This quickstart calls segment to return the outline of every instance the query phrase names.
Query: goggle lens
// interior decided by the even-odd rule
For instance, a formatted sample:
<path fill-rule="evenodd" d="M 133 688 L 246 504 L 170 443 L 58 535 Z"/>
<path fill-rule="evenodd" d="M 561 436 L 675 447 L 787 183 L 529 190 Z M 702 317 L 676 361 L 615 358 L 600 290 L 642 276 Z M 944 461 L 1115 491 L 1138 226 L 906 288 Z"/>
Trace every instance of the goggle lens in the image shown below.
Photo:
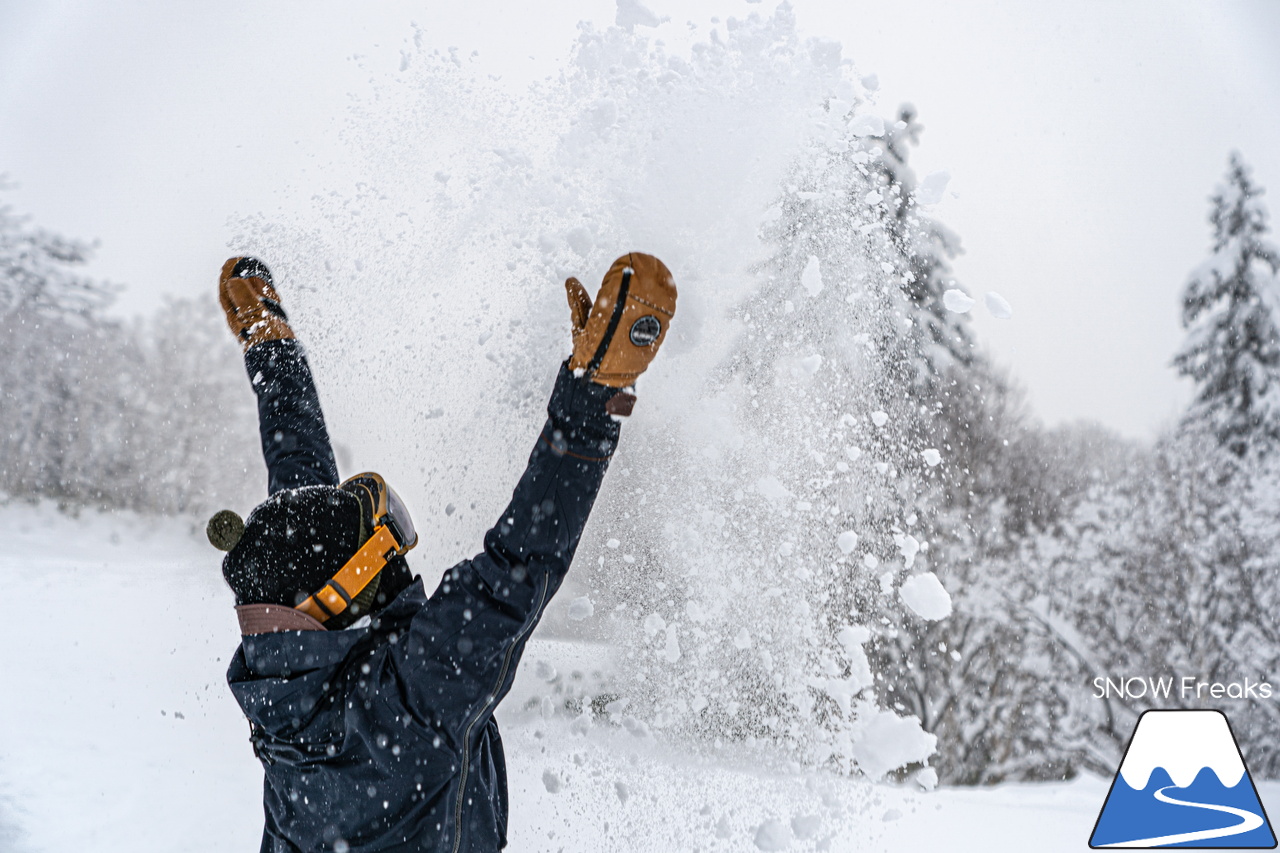
<path fill-rule="evenodd" d="M 403 555 L 417 544 L 417 534 L 408 508 L 399 496 L 379 474 L 367 472 L 349 478 L 341 484 L 341 488 L 359 497 L 365 504 L 375 528 L 385 525 L 389 526 L 398 542 L 397 554 Z"/>
<path fill-rule="evenodd" d="M 385 491 L 387 516 L 395 528 L 402 543 L 402 554 L 415 546 L 417 542 L 417 535 L 412 519 L 406 506 L 394 489 L 384 483 Z"/>

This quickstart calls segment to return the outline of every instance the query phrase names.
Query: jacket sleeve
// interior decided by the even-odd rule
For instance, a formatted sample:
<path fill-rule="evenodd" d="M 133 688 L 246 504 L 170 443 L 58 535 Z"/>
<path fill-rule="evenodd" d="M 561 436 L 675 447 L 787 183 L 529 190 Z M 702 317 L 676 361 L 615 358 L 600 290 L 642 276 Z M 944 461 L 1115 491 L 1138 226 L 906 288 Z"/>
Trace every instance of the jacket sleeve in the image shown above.
<path fill-rule="evenodd" d="M 567 573 L 618 438 L 619 425 L 604 408 L 618 390 L 578 379 L 562 364 L 548 408 L 548 417 L 508 506 L 484 538 L 484 551 L 447 572 L 426 606 L 415 618 L 405 653 L 427 671 L 412 685 L 421 708 L 460 744 L 476 737 L 495 707 L 510 688 L 525 642 Z"/>
<path fill-rule="evenodd" d="M 245 352 L 246 368 L 258 401 L 259 423 L 262 448 L 268 472 L 268 493 L 273 494 L 284 489 L 310 485 L 337 485 L 339 481 L 337 468 L 319 400 L 310 369 L 301 346 L 295 339 L 263 342 Z"/>
<path fill-rule="evenodd" d="M 561 366 L 548 408 L 548 417 L 508 506 L 484 538 L 484 550 L 470 562 L 497 606 L 509 610 L 518 617 L 538 612 L 558 588 L 569 568 L 618 440 L 620 424 L 606 413 L 605 404 L 618 390 L 574 377 L 565 364 Z"/>

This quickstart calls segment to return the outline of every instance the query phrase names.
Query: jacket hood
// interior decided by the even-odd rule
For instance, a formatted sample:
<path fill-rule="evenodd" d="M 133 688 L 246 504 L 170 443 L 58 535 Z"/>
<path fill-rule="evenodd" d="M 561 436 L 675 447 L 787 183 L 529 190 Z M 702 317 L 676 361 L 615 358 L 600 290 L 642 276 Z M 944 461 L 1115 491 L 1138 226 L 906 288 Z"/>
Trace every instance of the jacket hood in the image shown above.
<path fill-rule="evenodd" d="M 396 598 L 364 627 L 333 631 L 291 631 L 245 636 L 227 674 L 230 685 L 249 720 L 270 732 L 282 733 L 304 729 L 316 710 L 332 697 L 342 695 L 345 689 L 342 682 L 360 673 L 354 663 L 362 648 L 372 648 L 389 634 L 403 633 L 411 619 L 427 602 L 421 578 L 416 578 Z"/>

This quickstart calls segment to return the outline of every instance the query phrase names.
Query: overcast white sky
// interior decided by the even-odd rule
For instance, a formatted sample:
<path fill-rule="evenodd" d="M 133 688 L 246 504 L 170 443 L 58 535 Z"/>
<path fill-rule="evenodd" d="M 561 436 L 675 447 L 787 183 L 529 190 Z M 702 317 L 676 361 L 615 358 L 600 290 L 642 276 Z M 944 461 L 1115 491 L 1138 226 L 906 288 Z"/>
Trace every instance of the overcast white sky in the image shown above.
<path fill-rule="evenodd" d="M 1223 172 L 1229 149 L 1239 148 L 1280 205 L 1280 3 L 1075 2 L 1066 3 L 794 1 L 800 27 L 808 34 L 838 40 L 861 74 L 878 73 L 882 87 L 878 107 L 887 115 L 902 100 L 914 101 L 928 130 L 912 161 L 920 173 L 947 168 L 954 192 L 936 214 L 962 236 L 967 250 L 956 271 L 972 292 L 999 291 L 1014 305 L 1012 321 L 977 317 L 980 339 L 1027 386 L 1035 411 L 1048 423 L 1094 418 L 1134 436 L 1148 436 L 1175 415 L 1188 393 L 1167 367 L 1179 339 L 1178 294 L 1187 273 L 1208 249 L 1207 196 Z M 181 3 L 0 0 L 0 170 L 20 185 L 7 199 L 51 230 L 102 241 L 92 273 L 128 284 L 120 309 L 146 312 L 161 293 L 186 294 L 211 289 L 237 214 L 288 214 L 315 192 L 349 189 L 329 166 L 342 158 L 340 131 L 348 102 L 367 93 L 369 77 L 393 70 L 415 20 L 428 44 L 480 51 L 480 60 L 515 87 L 553 71 L 567 58 L 578 20 L 612 23 L 616 0 L 353 4 L 332 0 Z M 711 30 L 713 18 L 772 12 L 775 0 L 648 0 L 650 9 L 672 19 L 657 34 Z"/>

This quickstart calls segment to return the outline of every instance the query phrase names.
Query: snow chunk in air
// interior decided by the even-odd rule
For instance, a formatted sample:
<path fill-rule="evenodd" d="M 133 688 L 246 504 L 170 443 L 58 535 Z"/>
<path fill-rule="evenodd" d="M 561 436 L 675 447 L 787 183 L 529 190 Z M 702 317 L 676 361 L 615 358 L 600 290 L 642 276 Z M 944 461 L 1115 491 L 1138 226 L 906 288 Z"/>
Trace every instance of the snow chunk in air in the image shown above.
<path fill-rule="evenodd" d="M 820 294 L 824 286 L 819 259 L 811 254 L 801 275 L 801 284 L 812 298 Z"/>
<path fill-rule="evenodd" d="M 921 549 L 921 544 L 914 536 L 907 534 L 895 534 L 893 538 L 903 557 L 904 561 L 905 567 L 909 569 L 913 566 L 915 558 Z"/>
<path fill-rule="evenodd" d="M 571 621 L 582 621 L 589 618 L 593 615 L 594 609 L 593 604 L 590 598 L 586 596 L 582 596 L 573 600 L 570 604 L 567 615 Z"/>
<path fill-rule="evenodd" d="M 970 311 L 976 302 L 961 290 L 955 289 L 948 289 L 944 294 L 943 299 L 945 307 L 949 310 L 956 313 L 966 313 Z"/>
<path fill-rule="evenodd" d="M 934 573 L 928 572 L 912 576 L 902 583 L 899 593 L 905 604 L 920 617 L 929 621 L 935 621 L 948 617 L 952 611 L 952 602 L 949 594 Z"/>
<path fill-rule="evenodd" d="M 793 832 L 798 839 L 806 839 L 812 837 L 817 834 L 821 827 L 822 823 L 821 815 L 815 814 L 794 815 L 791 821 L 791 827 Z"/>
<path fill-rule="evenodd" d="M 947 186 L 951 177 L 949 171 L 940 170 L 929 173 L 922 181 L 916 192 L 916 199 L 919 204 L 928 205 L 934 205 L 942 201 Z"/>
<path fill-rule="evenodd" d="M 789 828 L 780 820 L 774 819 L 767 821 L 760 826 L 756 832 L 754 841 L 757 848 L 764 851 L 781 851 L 789 847 L 792 839 Z"/>
<path fill-rule="evenodd" d="M 917 717 L 899 717 L 892 712 L 877 710 L 867 723 L 854 747 L 854 758 L 865 774 L 873 780 L 877 780 L 890 771 L 916 761 L 923 761 L 935 751 L 937 739 L 935 735 L 923 731 Z"/>
<path fill-rule="evenodd" d="M 841 629 L 837 636 L 837 640 L 850 667 L 850 673 L 848 679 L 850 693 L 855 694 L 873 683 L 874 678 L 863 644 L 871 639 L 871 632 L 863 626 L 850 625 Z"/>
<path fill-rule="evenodd" d="M 771 501 L 782 501 L 792 496 L 790 492 L 776 477 L 770 476 L 765 476 L 758 479 L 755 485 L 756 490 L 764 497 Z"/>
<path fill-rule="evenodd" d="M 852 134 L 859 137 L 872 136 L 882 136 L 884 132 L 884 121 L 880 116 L 872 114 L 865 114 L 854 117 L 849 124 L 849 129 Z"/>
<path fill-rule="evenodd" d="M 805 375 L 815 375 L 821 366 L 823 359 L 820 354 L 814 354 L 799 360 L 798 365 L 801 372 Z"/>
<path fill-rule="evenodd" d="M 929 448 L 921 452 L 921 455 L 926 463 L 930 467 L 935 467 L 941 463 L 941 456 L 939 451 L 934 448 Z"/>
<path fill-rule="evenodd" d="M 1010 319 L 1013 315 L 1013 309 L 1009 302 L 1003 298 L 1000 294 L 993 292 L 986 292 L 984 300 L 989 313 L 996 319 Z"/>
<path fill-rule="evenodd" d="M 669 663 L 675 663 L 679 661 L 682 655 L 678 640 L 676 625 L 672 624 L 667 627 L 666 634 L 666 642 L 663 654 L 664 659 Z"/>
<path fill-rule="evenodd" d="M 661 18 L 637 0 L 616 0 L 616 8 L 615 25 L 629 30 L 637 25 L 651 27 L 658 27 L 665 19 Z"/>
<path fill-rule="evenodd" d="M 838 537 L 837 544 L 843 554 L 849 554 L 856 548 L 859 538 L 856 532 L 850 530 L 842 532 Z"/>

